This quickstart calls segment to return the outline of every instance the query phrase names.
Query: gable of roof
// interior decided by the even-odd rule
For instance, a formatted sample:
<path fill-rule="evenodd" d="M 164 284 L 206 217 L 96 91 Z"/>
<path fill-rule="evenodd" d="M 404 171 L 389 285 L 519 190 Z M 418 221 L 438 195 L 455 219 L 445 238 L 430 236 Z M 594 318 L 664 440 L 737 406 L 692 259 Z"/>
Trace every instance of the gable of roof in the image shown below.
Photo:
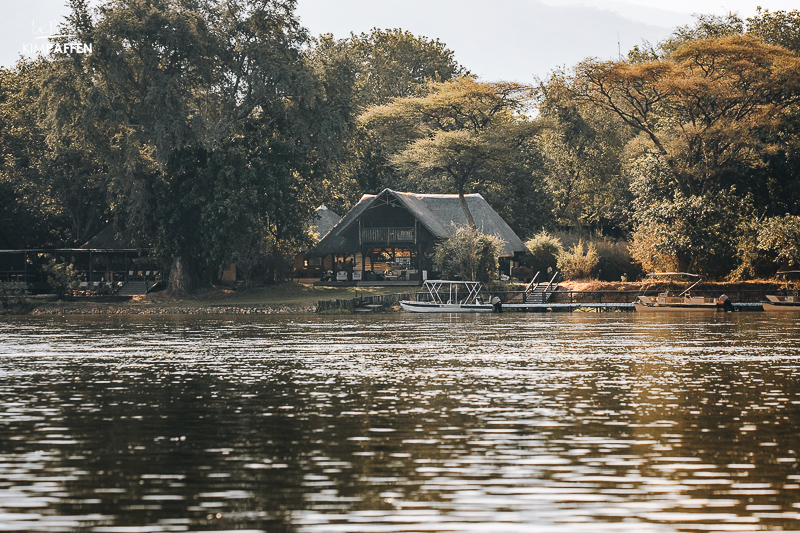
<path fill-rule="evenodd" d="M 440 239 L 446 238 L 454 233 L 456 227 L 467 226 L 467 221 L 458 194 L 420 194 L 394 191 L 388 188 L 375 195 L 363 195 L 360 200 L 318 244 L 314 251 L 320 254 L 336 253 L 347 245 L 347 241 L 342 235 L 351 225 L 357 223 L 359 217 L 374 204 L 381 200 L 397 202 L 409 211 L 431 234 Z M 526 250 L 525 244 L 480 194 L 466 194 L 465 198 L 477 228 L 484 233 L 498 236 L 505 241 L 503 255 L 509 256 Z"/>
<path fill-rule="evenodd" d="M 324 237 L 341 219 L 339 215 L 329 209 L 324 205 L 322 205 L 315 210 L 316 217 L 311 223 L 311 230 L 317 237 L 317 241 Z"/>
<path fill-rule="evenodd" d="M 81 249 L 99 249 L 114 250 L 131 249 L 135 248 L 129 241 L 119 239 L 116 231 L 113 225 L 109 224 L 103 229 L 90 239 L 86 243 L 79 247 Z"/>

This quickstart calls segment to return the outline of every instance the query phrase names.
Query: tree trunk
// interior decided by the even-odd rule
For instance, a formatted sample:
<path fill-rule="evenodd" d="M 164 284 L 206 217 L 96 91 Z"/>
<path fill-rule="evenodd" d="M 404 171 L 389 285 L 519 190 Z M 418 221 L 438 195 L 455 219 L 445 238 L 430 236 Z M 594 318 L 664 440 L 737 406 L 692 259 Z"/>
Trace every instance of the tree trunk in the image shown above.
<path fill-rule="evenodd" d="M 169 282 L 169 292 L 176 294 L 183 294 L 191 292 L 196 286 L 196 276 L 188 262 L 179 257 L 175 257 L 170 271 Z"/>
<path fill-rule="evenodd" d="M 464 194 L 464 189 L 463 185 L 459 185 L 458 191 L 459 199 L 461 206 L 467 220 L 467 222 L 470 228 L 475 229 L 476 225 L 475 223 Z"/>

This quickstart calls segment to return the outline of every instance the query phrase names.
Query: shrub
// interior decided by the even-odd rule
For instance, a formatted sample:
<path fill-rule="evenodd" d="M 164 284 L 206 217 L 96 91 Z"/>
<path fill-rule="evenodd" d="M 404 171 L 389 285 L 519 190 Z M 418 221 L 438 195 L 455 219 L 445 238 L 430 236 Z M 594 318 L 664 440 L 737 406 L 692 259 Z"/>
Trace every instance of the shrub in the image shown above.
<path fill-rule="evenodd" d="M 474 228 L 463 226 L 457 228 L 452 235 L 438 244 L 434 251 L 434 262 L 445 277 L 459 277 L 464 280 L 477 281 L 488 281 L 496 277 L 499 269 L 498 261 L 505 241 L 494 235 L 487 235 Z"/>
<path fill-rule="evenodd" d="M 613 241 L 604 239 L 596 243 L 598 256 L 597 275 L 600 280 L 607 281 L 620 281 L 624 275 L 628 279 L 636 279 L 640 277 L 642 273 L 642 268 L 640 264 L 634 261 L 631 255 L 628 243 L 624 241 Z"/>
<path fill-rule="evenodd" d="M 599 260 L 596 246 L 593 243 L 585 244 L 582 239 L 567 251 L 563 251 L 558 257 L 558 267 L 562 275 L 566 279 L 582 279 L 589 278 L 596 270 Z"/>
<path fill-rule="evenodd" d="M 531 268 L 533 274 L 540 271 L 541 275 L 546 274 L 549 268 L 556 268 L 558 264 L 558 257 L 563 251 L 563 247 L 560 239 L 545 231 L 542 231 L 530 239 L 525 243 L 528 253 L 526 254 L 525 261 Z"/>
<path fill-rule="evenodd" d="M 72 264 L 59 263 L 55 258 L 51 258 L 44 266 L 43 269 L 47 276 L 47 281 L 51 288 L 57 295 L 59 299 L 63 299 L 68 291 L 76 290 L 80 285 L 78 272 Z"/>
<path fill-rule="evenodd" d="M 800 216 L 787 215 L 782 217 L 774 217 L 766 219 L 758 231 L 758 248 L 771 253 L 778 263 L 785 267 L 796 266 L 800 265 Z"/>

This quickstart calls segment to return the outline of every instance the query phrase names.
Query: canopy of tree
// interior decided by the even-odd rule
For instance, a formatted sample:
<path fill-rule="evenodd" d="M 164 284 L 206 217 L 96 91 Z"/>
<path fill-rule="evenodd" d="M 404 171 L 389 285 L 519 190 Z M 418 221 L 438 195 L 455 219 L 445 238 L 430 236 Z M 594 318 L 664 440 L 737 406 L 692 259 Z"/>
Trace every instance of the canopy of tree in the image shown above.
<path fill-rule="evenodd" d="M 549 230 L 609 235 L 629 241 L 633 258 L 647 270 L 683 268 L 717 276 L 768 276 L 779 267 L 798 266 L 800 185 L 800 12 L 760 12 L 752 18 L 698 16 L 696 24 L 679 28 L 664 43 L 636 47 L 623 62 L 583 61 L 571 71 L 558 71 L 535 86 L 475 80 L 442 42 L 396 29 L 378 30 L 337 40 L 328 34 L 311 39 L 294 14 L 296 0 L 106 0 L 91 10 L 86 0 L 70 0 L 72 10 L 58 39 L 92 43 L 93 53 L 59 52 L 0 71 L 0 248 L 80 245 L 109 222 L 145 248 L 173 274 L 174 288 L 185 289 L 214 280 L 223 264 L 235 261 L 243 271 L 281 280 L 290 257 L 310 240 L 306 223 L 321 203 L 343 213 L 362 195 L 389 187 L 400 190 L 465 194 L 479 191 L 518 233 L 527 237 Z"/>

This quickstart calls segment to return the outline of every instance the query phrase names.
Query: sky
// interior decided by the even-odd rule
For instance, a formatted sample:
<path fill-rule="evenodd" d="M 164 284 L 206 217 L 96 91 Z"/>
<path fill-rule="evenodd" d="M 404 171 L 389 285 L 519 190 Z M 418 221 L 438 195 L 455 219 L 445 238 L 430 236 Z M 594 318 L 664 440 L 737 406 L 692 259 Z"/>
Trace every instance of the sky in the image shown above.
<path fill-rule="evenodd" d="M 655 43 L 667 37 L 676 26 L 692 23 L 692 13 L 724 14 L 730 11 L 737 12 L 744 18 L 754 15 L 758 5 L 771 11 L 799 9 L 796 0 L 604 0 L 298 0 L 297 15 L 313 36 L 328 32 L 339 38 L 377 28 L 401 28 L 414 34 L 440 40 L 453 52 L 456 60 L 482 80 L 532 82 L 559 68 L 569 68 L 585 58 L 615 59 L 643 41 Z M 63 0 L 0 0 L 3 16 L 0 20 L 0 67 L 12 67 L 22 54 L 31 55 L 53 33 L 68 11 Z"/>

